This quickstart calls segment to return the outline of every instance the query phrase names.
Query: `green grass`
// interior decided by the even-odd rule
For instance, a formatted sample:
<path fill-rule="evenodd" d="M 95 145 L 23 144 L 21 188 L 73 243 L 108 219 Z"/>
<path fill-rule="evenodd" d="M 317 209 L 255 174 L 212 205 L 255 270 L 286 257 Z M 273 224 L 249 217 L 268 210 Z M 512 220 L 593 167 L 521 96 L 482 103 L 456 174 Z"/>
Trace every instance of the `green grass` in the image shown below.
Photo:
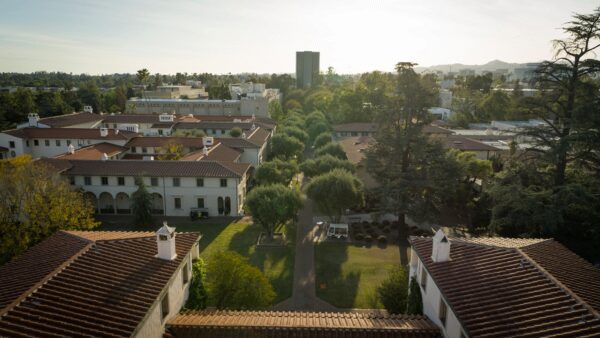
<path fill-rule="evenodd" d="M 398 245 L 387 245 L 384 249 L 377 246 L 361 247 L 350 244 L 338 243 L 321 243 L 315 247 L 316 282 L 317 288 L 317 296 L 335 306 L 342 308 L 383 308 L 376 293 L 377 286 L 386 278 L 389 271 L 400 264 L 400 254 Z"/>
<path fill-rule="evenodd" d="M 229 250 L 237 252 L 244 256 L 249 258 L 250 263 L 260 268 L 271 282 L 275 290 L 277 295 L 275 302 L 276 303 L 292 296 L 292 292 L 294 257 L 294 246 L 291 244 L 285 247 L 265 248 L 257 248 L 256 243 L 259 233 L 263 230 L 260 225 L 244 223 L 232 223 L 225 226 L 216 226 L 202 225 L 199 231 L 204 235 L 200 241 L 200 255 L 204 260 L 208 259 L 216 252 Z"/>

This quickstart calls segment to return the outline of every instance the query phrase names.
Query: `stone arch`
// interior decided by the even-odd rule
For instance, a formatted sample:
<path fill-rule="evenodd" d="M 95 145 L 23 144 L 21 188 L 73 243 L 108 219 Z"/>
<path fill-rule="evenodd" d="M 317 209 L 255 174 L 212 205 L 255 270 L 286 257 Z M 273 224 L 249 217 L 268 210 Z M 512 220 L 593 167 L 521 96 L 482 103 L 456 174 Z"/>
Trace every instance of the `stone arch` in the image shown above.
<path fill-rule="evenodd" d="M 155 214 L 164 214 L 164 204 L 162 195 L 158 193 L 153 193 L 151 194 L 152 202 L 152 213 Z"/>
<path fill-rule="evenodd" d="M 93 208 L 95 213 L 98 213 L 98 200 L 95 194 L 91 192 L 88 191 L 83 194 L 85 200 L 90 203 L 90 204 Z"/>
<path fill-rule="evenodd" d="M 98 207 L 101 214 L 114 214 L 115 212 L 115 205 L 113 196 L 110 193 L 106 192 L 102 192 L 99 196 Z"/>
<path fill-rule="evenodd" d="M 116 194 L 115 202 L 117 215 L 118 214 L 130 214 L 131 212 L 130 199 L 128 194 L 123 192 L 120 192 Z"/>

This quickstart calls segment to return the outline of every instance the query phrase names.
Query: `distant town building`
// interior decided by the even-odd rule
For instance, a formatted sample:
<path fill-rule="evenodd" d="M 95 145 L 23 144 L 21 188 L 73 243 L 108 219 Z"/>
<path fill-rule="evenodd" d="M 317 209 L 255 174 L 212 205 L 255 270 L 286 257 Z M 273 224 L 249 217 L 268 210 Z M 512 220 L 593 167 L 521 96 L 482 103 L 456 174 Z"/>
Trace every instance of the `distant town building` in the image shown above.
<path fill-rule="evenodd" d="M 157 87 L 152 91 L 145 91 L 143 94 L 144 97 L 150 99 L 176 99 L 180 98 L 195 99 L 208 99 L 209 95 L 203 87 L 199 87 L 195 88 L 190 85 L 163 85 Z"/>
<path fill-rule="evenodd" d="M 473 337 L 569 337 L 597 336 L 600 331 L 600 295 L 597 291 L 600 286 L 600 270 L 552 239 L 533 239 L 489 237 L 471 238 L 451 238 L 439 230 L 434 237 L 410 237 L 411 252 L 410 256 L 409 275 L 419 283 L 423 306 L 423 314 L 441 328 L 443 336 L 448 338 Z"/>
<path fill-rule="evenodd" d="M 319 62 L 320 56 L 319 52 L 304 51 L 302 52 L 296 52 L 296 78 L 297 88 L 309 88 L 315 85 L 319 75 L 320 69 Z"/>

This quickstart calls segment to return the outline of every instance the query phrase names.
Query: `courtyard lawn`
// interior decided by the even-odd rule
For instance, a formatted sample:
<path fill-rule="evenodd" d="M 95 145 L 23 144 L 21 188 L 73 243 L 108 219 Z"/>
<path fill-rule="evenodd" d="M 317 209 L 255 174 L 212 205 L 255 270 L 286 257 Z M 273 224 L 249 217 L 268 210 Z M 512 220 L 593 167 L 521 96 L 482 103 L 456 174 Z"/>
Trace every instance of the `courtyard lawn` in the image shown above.
<path fill-rule="evenodd" d="M 335 306 L 342 308 L 359 308 L 370 309 L 383 307 L 377 297 L 376 290 L 379 285 L 387 276 L 390 269 L 400 264 L 400 254 L 398 245 L 388 245 L 383 248 L 376 246 L 366 247 L 343 243 L 321 243 L 315 246 L 315 261 L 317 296 Z M 403 246 L 403 250 L 408 249 Z"/>
<path fill-rule="evenodd" d="M 204 234 L 200 242 L 200 257 L 206 260 L 210 258 L 216 252 L 229 250 L 237 252 L 244 256 L 249 258 L 250 263 L 261 269 L 270 280 L 277 294 L 274 304 L 292 296 L 292 292 L 294 258 L 294 245 L 291 243 L 285 247 L 261 248 L 256 248 L 256 242 L 262 229 L 260 225 L 245 223 L 232 223 L 221 229 L 217 227 L 204 229 L 199 231 Z"/>

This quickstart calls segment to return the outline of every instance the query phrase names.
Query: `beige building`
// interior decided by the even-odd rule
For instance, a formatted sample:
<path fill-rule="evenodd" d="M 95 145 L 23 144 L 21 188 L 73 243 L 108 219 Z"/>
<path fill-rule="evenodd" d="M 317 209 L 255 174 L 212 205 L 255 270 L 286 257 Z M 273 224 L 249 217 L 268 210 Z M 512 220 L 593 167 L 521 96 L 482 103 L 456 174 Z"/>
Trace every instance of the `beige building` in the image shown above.
<path fill-rule="evenodd" d="M 147 91 L 143 93 L 144 98 L 153 99 L 176 99 L 180 98 L 197 99 L 208 99 L 209 95 L 203 87 L 195 88 L 189 85 L 162 85 L 164 86 L 159 86 L 153 91 Z"/>
<path fill-rule="evenodd" d="M 150 114 L 159 113 L 176 114 L 209 115 L 232 116 L 245 116 L 268 117 L 268 106 L 269 100 L 265 97 L 243 97 L 238 100 L 212 100 L 190 99 L 145 99 L 133 98 L 127 101 L 128 106 L 132 107 L 132 112 L 136 114 Z"/>

